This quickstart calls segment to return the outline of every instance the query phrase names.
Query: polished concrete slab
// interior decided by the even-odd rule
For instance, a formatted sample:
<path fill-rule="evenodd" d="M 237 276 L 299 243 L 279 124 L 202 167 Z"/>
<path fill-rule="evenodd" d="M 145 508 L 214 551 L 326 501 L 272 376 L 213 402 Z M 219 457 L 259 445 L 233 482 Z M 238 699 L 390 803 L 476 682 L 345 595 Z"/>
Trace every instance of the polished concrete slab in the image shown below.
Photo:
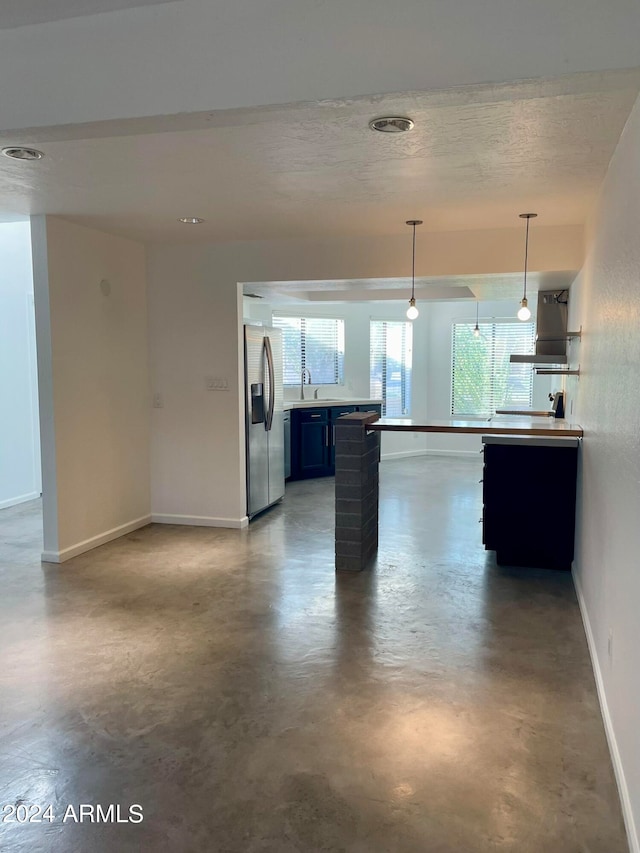
<path fill-rule="evenodd" d="M 418 457 L 381 464 L 380 551 L 373 571 L 335 575 L 333 479 L 292 482 L 283 503 L 241 531 L 153 525 L 58 566 L 40 564 L 39 505 L 0 512 L 0 804 L 52 805 L 52 823 L 0 823 L 0 850 L 12 853 L 140 851 L 408 853 L 486 853 L 621 853 L 628 849 L 576 597 L 568 573 L 498 568 L 480 544 L 480 459 Z M 62 823 L 66 807 L 119 804 L 123 820 L 131 804 L 142 805 L 142 823 Z"/>

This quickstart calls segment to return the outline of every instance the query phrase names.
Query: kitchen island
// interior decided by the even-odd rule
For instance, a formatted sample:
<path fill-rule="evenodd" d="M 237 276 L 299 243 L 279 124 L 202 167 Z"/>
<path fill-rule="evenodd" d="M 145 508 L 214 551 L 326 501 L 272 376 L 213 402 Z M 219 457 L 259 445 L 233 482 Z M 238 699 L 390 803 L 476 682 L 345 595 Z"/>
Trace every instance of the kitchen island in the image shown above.
<path fill-rule="evenodd" d="M 378 545 L 378 502 L 380 446 L 380 434 L 385 431 L 448 433 L 507 436 L 565 438 L 574 439 L 583 437 L 582 426 L 561 419 L 523 416 L 496 416 L 485 421 L 448 419 L 421 421 L 410 419 L 381 419 L 376 413 L 354 412 L 341 417 L 336 421 L 335 440 L 335 570 L 361 571 L 367 566 L 376 554 Z"/>

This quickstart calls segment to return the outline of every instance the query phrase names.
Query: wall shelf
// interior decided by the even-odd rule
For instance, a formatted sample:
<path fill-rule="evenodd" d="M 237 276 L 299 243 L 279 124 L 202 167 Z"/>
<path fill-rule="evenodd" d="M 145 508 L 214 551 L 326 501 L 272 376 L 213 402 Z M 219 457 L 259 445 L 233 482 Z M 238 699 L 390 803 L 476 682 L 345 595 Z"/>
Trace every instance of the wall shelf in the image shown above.
<path fill-rule="evenodd" d="M 580 366 L 578 365 L 577 369 L 565 368 L 554 368 L 548 369 L 544 368 L 534 367 L 535 371 L 537 375 L 551 375 L 576 376 L 580 376 Z M 555 341 L 576 339 L 580 340 L 582 336 L 582 325 L 578 331 L 569 332 L 563 337 L 547 337 L 537 338 L 537 340 L 544 341 Z M 564 358 L 564 363 L 568 363 L 568 359 Z"/>
<path fill-rule="evenodd" d="M 530 354 L 526 355 L 516 354 L 510 354 L 510 363 L 533 364 L 567 364 L 567 356 L 558 354 L 554 355 L 540 355 Z"/>
<path fill-rule="evenodd" d="M 582 327 L 580 327 L 579 331 L 567 332 L 563 335 L 559 336 L 536 336 L 536 341 L 543 342 L 553 342 L 564 341 L 574 339 L 581 339 L 582 333 Z"/>

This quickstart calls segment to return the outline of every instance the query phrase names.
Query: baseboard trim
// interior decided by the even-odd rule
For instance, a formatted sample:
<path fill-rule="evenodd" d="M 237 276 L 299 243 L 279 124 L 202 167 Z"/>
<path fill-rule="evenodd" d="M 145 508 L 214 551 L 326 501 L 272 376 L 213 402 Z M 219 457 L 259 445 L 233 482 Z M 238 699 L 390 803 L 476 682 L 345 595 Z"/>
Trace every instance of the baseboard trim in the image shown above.
<path fill-rule="evenodd" d="M 146 515 L 109 530 L 57 552 L 55 551 L 43 551 L 41 557 L 42 562 L 61 563 L 81 554 L 114 540 L 135 530 L 145 526 L 151 523 L 151 515 Z"/>
<path fill-rule="evenodd" d="M 380 461 L 390 461 L 396 459 L 414 457 L 426 455 L 426 449 L 415 449 L 417 450 L 401 451 L 381 454 Z"/>
<path fill-rule="evenodd" d="M 477 451 L 446 450 L 432 449 L 425 449 L 420 449 L 387 453 L 381 455 L 381 461 L 390 461 L 396 459 L 421 456 L 438 455 L 438 456 L 473 457 L 478 457 Z"/>
<path fill-rule="evenodd" d="M 31 493 L 16 497 L 11 499 L 5 500 L 0 502 L 0 510 L 14 506 L 40 498 L 40 491 Z"/>
<path fill-rule="evenodd" d="M 473 457 L 477 458 L 479 454 L 479 450 L 459 450 L 437 449 L 428 449 L 424 452 L 428 455 L 437 455 L 465 457 Z"/>
<path fill-rule="evenodd" d="M 605 688 L 585 600 L 577 573 L 572 569 L 572 574 L 583 623 L 596 684 L 598 696 L 608 744 L 618 788 L 626 831 L 631 853 L 640 853 L 640 844 L 624 770 L 607 702 Z"/>
<path fill-rule="evenodd" d="M 249 520 L 247 516 L 240 518 L 225 518 L 215 517 L 193 516 L 174 514 L 152 514 L 151 519 L 152 523 L 213 527 L 237 529 L 241 529 L 248 526 Z"/>

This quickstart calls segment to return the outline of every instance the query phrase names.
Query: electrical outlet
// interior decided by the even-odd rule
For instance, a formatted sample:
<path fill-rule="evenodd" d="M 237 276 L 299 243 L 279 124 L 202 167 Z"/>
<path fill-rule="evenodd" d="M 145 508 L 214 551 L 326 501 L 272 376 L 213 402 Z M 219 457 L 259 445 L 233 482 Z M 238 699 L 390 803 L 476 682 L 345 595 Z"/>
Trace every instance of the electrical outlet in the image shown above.
<path fill-rule="evenodd" d="M 608 639 L 608 653 L 609 663 L 612 664 L 613 656 L 613 630 L 609 628 Z"/>
<path fill-rule="evenodd" d="M 164 403 L 163 399 L 162 394 L 156 392 L 153 396 L 153 408 L 164 408 Z"/>

